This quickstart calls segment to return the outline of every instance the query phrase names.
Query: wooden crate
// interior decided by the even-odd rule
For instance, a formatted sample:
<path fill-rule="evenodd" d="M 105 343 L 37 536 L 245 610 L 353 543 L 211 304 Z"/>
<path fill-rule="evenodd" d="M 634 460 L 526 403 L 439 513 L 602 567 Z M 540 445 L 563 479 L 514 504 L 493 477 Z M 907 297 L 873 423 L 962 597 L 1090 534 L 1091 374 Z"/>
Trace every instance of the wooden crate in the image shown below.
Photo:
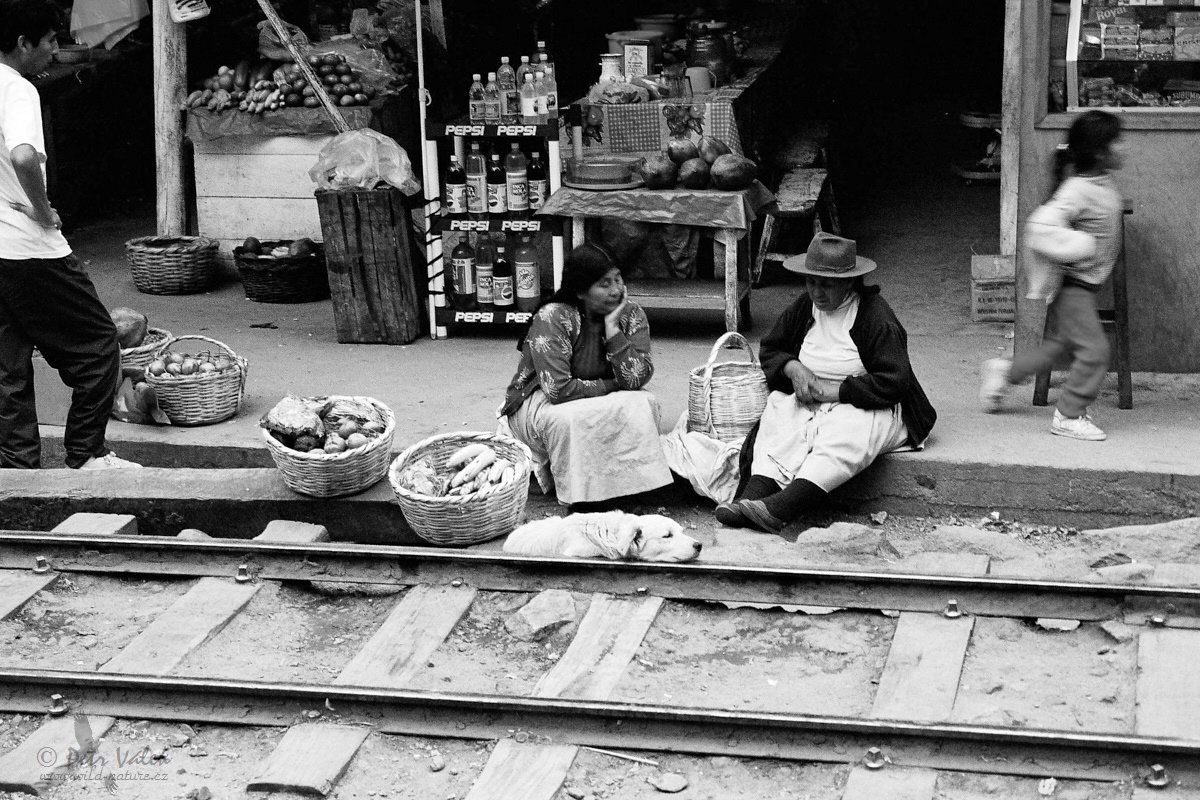
<path fill-rule="evenodd" d="M 331 135 L 313 136 L 232 136 L 194 140 L 194 154 L 197 212 L 199 233 L 218 239 L 221 244 L 221 258 L 226 263 L 232 263 L 232 249 L 251 235 L 261 240 L 309 238 L 321 241 L 321 225 L 314 194 L 315 186 L 307 174 Z"/>
<path fill-rule="evenodd" d="M 421 330 L 420 302 L 414 277 L 408 215 L 398 189 L 321 191 L 316 196 L 325 251 L 338 342 L 404 344 L 418 338 Z"/>

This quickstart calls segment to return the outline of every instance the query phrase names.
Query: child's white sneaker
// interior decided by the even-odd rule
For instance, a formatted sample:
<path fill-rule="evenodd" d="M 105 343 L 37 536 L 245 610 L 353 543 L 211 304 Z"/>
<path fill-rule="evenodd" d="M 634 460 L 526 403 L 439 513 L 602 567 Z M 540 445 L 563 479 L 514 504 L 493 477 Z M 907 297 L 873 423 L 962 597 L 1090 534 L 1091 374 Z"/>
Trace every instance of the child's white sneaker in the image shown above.
<path fill-rule="evenodd" d="M 995 413 L 1000 411 L 1004 399 L 1010 387 L 1009 376 L 1012 361 L 1005 358 L 996 358 L 984 362 L 981 371 L 980 403 L 985 413 Z"/>
<path fill-rule="evenodd" d="M 1053 434 L 1075 439 L 1087 441 L 1104 441 L 1107 437 L 1106 433 L 1095 425 L 1088 414 L 1078 417 L 1065 417 L 1056 409 L 1054 415 L 1051 429 Z"/>

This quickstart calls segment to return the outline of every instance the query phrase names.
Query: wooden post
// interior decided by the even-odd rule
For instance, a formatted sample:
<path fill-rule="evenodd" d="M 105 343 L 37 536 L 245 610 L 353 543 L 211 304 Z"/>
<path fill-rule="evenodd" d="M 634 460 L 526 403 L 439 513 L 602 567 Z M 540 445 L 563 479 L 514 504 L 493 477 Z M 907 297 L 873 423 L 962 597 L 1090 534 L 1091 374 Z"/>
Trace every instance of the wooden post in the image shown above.
<path fill-rule="evenodd" d="M 1004 27 L 1004 50 L 1002 75 L 1001 144 L 1001 200 L 999 242 L 1000 255 L 1013 256 L 1017 252 L 1019 179 L 1020 165 L 1020 144 L 1022 132 L 1022 61 L 1024 49 L 1022 18 L 1022 0 L 1006 0 Z"/>
<path fill-rule="evenodd" d="M 154 0 L 152 31 L 153 53 L 155 153 L 157 180 L 157 235 L 162 236 L 178 236 L 186 233 L 186 204 L 184 190 L 184 155 L 183 150 L 184 118 L 179 106 L 186 93 L 187 60 L 186 31 L 183 25 L 172 21 L 166 0 Z"/>

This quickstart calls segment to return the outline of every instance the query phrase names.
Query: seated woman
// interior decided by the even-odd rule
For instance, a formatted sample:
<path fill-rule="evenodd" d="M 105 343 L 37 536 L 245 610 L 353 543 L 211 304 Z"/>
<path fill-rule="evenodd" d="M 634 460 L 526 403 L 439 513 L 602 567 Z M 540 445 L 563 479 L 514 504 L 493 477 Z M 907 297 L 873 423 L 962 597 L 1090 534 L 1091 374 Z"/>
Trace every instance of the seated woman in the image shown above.
<path fill-rule="evenodd" d="M 653 375 L 648 322 L 642 309 L 628 300 L 616 260 L 605 246 L 589 242 L 575 249 L 566 259 L 561 288 L 536 311 L 520 348 L 523 354 L 500 411 L 513 436 L 530 447 L 534 457 L 534 470 L 544 493 L 556 489 L 559 502 L 567 505 L 596 502 L 652 490 L 672 483 L 672 476 L 659 443 L 659 406 L 653 395 L 642 389 Z"/>
<path fill-rule="evenodd" d="M 771 392 L 757 427 L 748 436 L 742 450 L 743 485 L 736 501 L 718 506 L 715 517 L 724 525 L 778 533 L 791 521 L 821 503 L 831 491 L 870 465 L 881 454 L 906 447 L 921 449 L 937 417 L 910 366 L 906 332 L 875 286 L 865 286 L 862 276 L 877 268 L 872 260 L 857 256 L 855 241 L 818 232 L 805 254 L 786 259 L 784 267 L 805 276 L 806 291 L 787 309 L 761 343 L 760 358 Z"/>

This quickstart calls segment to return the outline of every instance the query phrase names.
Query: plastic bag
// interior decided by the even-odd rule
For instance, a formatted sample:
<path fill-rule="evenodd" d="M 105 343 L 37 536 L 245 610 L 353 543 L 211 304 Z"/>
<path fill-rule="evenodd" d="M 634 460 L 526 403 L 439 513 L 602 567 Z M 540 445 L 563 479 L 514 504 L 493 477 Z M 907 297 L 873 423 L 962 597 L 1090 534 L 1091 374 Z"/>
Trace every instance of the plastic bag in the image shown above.
<path fill-rule="evenodd" d="M 709 437 L 702 433 L 687 430 L 687 414 L 685 410 L 673 429 L 660 437 L 663 452 L 671 470 L 688 480 L 696 492 L 718 503 L 731 502 L 735 497 L 739 481 L 739 458 L 742 442 L 727 443 Z"/>
<path fill-rule="evenodd" d="M 359 75 L 364 86 L 371 86 L 378 93 L 384 93 L 390 86 L 396 76 L 383 53 L 373 48 L 365 48 L 352 39 L 342 39 L 313 45 L 305 52 L 305 56 L 312 56 L 333 54 L 343 56 L 350 67 Z"/>
<path fill-rule="evenodd" d="M 411 196 L 421 191 L 421 183 L 415 178 L 412 165 L 405 150 L 391 138 L 372 129 L 365 128 L 338 134 L 320 152 L 317 163 L 309 171 L 309 175 L 321 191 L 351 188 L 373 189 L 382 181 Z"/>
<path fill-rule="evenodd" d="M 279 37 L 274 28 L 268 20 L 262 20 L 257 26 L 259 30 L 258 51 L 265 58 L 277 61 L 290 62 L 294 60 L 291 54 Z M 307 51 L 310 45 L 307 35 L 298 27 L 285 21 L 283 25 L 293 43 L 302 54 Z"/>
<path fill-rule="evenodd" d="M 157 424 L 170 425 L 170 421 L 159 407 L 155 390 L 144 381 L 144 368 L 122 368 L 123 377 L 111 410 L 111 416 L 115 419 L 129 423 L 150 425 Z"/>

